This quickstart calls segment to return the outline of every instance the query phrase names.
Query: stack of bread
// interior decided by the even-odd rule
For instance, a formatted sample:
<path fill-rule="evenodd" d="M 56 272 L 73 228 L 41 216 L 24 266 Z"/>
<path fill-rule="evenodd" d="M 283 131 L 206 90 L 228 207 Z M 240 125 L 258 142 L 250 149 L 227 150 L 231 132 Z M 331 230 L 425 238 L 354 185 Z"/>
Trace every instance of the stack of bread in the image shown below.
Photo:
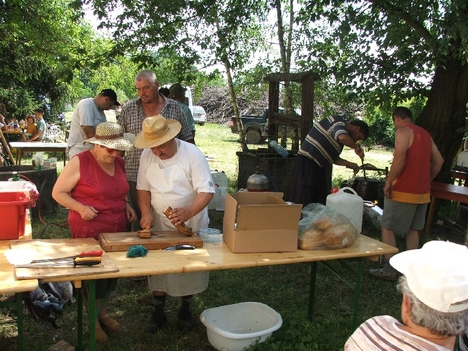
<path fill-rule="evenodd" d="M 342 214 L 337 212 L 332 208 L 319 204 L 310 204 L 303 209 L 303 218 L 299 224 L 298 248 L 303 249 L 338 249 L 351 246 L 356 240 L 358 236 L 357 230 L 347 217 Z"/>

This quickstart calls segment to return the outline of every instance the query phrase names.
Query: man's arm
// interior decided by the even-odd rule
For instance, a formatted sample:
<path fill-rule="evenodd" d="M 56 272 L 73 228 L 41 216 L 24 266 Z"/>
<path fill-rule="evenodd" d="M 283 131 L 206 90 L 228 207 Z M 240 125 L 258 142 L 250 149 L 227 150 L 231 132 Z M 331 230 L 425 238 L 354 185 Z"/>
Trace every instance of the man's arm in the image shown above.
<path fill-rule="evenodd" d="M 85 134 L 87 139 L 91 138 L 95 136 L 95 128 L 92 126 L 81 126 L 82 129 Z"/>
<path fill-rule="evenodd" d="M 384 189 L 383 189 L 385 196 L 391 198 L 392 188 L 393 181 L 396 179 L 401 172 L 404 166 L 406 159 L 406 154 L 408 149 L 410 145 L 410 139 L 412 135 L 412 131 L 408 128 L 397 128 L 395 135 L 395 143 L 394 156 L 390 170 L 390 171 L 386 179 Z"/>
<path fill-rule="evenodd" d="M 347 133 L 343 133 L 338 136 L 338 141 L 344 145 L 349 147 L 355 150 L 356 155 L 358 155 L 362 160 L 364 157 L 364 152 L 360 145 L 348 134 Z"/>
<path fill-rule="evenodd" d="M 151 209 L 151 193 L 150 191 L 142 190 L 137 190 L 137 200 L 141 213 L 141 217 L 140 224 L 142 228 L 149 228 L 153 225 L 152 224 L 153 217 Z"/>
<path fill-rule="evenodd" d="M 431 149 L 431 171 L 430 169 L 431 180 L 433 180 L 437 175 L 442 167 L 444 160 L 433 140 L 431 139 L 432 144 Z"/>

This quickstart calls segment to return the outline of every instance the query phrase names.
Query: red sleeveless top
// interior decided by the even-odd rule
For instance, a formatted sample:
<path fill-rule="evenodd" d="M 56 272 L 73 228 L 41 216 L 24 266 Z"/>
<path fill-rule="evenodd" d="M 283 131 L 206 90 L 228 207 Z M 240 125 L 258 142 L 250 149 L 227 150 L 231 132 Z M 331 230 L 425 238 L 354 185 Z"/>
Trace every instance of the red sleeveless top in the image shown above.
<path fill-rule="evenodd" d="M 95 218 L 89 221 L 84 221 L 78 212 L 70 210 L 68 219 L 71 232 L 73 238 L 93 238 L 98 239 L 99 233 L 106 232 L 121 232 L 126 231 L 126 196 L 129 190 L 129 186 L 126 179 L 123 157 L 117 156 L 115 159 L 115 171 L 114 176 L 111 176 L 104 171 L 97 162 L 89 150 L 78 154 L 80 162 L 80 179 L 74 188 L 71 192 L 71 197 L 85 205 L 92 206 L 99 212 Z"/>
<path fill-rule="evenodd" d="M 401 202 L 417 204 L 422 204 L 430 202 L 430 188 L 431 178 L 430 173 L 432 157 L 431 154 L 432 140 L 430 135 L 424 128 L 411 124 L 406 126 L 412 130 L 414 136 L 412 145 L 407 149 L 406 160 L 403 169 L 393 184 L 392 199 Z"/>

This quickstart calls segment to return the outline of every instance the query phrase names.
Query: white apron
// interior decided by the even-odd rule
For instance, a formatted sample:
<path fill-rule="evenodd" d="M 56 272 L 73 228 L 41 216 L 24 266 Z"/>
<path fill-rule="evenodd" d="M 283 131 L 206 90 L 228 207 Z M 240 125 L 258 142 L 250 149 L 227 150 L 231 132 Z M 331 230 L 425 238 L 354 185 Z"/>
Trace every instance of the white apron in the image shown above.
<path fill-rule="evenodd" d="M 175 230 L 174 226 L 167 217 L 163 214 L 163 210 L 168 206 L 175 208 L 182 208 L 188 206 L 193 202 L 197 195 L 187 177 L 179 160 L 179 152 L 177 152 L 177 164 L 166 168 L 161 169 L 156 163 L 149 168 L 146 177 L 150 185 L 151 197 L 151 203 L 153 210 L 153 228 L 156 230 Z M 208 287 L 209 277 L 209 272 L 194 272 L 192 273 L 184 273 L 148 276 L 148 285 L 150 290 L 155 291 L 163 291 L 172 296 L 183 296 L 190 295 L 202 292 Z M 206 208 L 186 222 L 186 225 L 196 232 L 203 227 L 208 227 L 209 219 Z"/>

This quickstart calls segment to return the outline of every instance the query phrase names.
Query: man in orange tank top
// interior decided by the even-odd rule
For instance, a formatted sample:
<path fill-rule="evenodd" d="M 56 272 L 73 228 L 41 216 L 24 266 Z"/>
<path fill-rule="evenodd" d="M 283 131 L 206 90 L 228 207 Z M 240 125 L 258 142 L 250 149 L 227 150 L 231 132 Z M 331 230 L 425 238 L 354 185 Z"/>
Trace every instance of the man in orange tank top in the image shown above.
<path fill-rule="evenodd" d="M 385 195 L 384 208 L 381 220 L 382 234 L 382 242 L 396 247 L 395 233 L 406 237 L 406 249 L 410 250 L 419 248 L 419 231 L 423 229 L 425 224 L 425 216 L 427 205 L 430 201 L 430 184 L 440 170 L 444 161 L 437 147 L 427 131 L 413 123 L 411 111 L 405 107 L 398 107 L 393 111 L 392 118 L 396 130 L 395 137 L 394 158 L 383 190 Z M 390 255 L 385 255 L 384 267 L 380 269 L 372 269 L 368 271 L 370 275 L 380 279 L 395 281 L 397 277 L 397 272 L 389 263 Z"/>

